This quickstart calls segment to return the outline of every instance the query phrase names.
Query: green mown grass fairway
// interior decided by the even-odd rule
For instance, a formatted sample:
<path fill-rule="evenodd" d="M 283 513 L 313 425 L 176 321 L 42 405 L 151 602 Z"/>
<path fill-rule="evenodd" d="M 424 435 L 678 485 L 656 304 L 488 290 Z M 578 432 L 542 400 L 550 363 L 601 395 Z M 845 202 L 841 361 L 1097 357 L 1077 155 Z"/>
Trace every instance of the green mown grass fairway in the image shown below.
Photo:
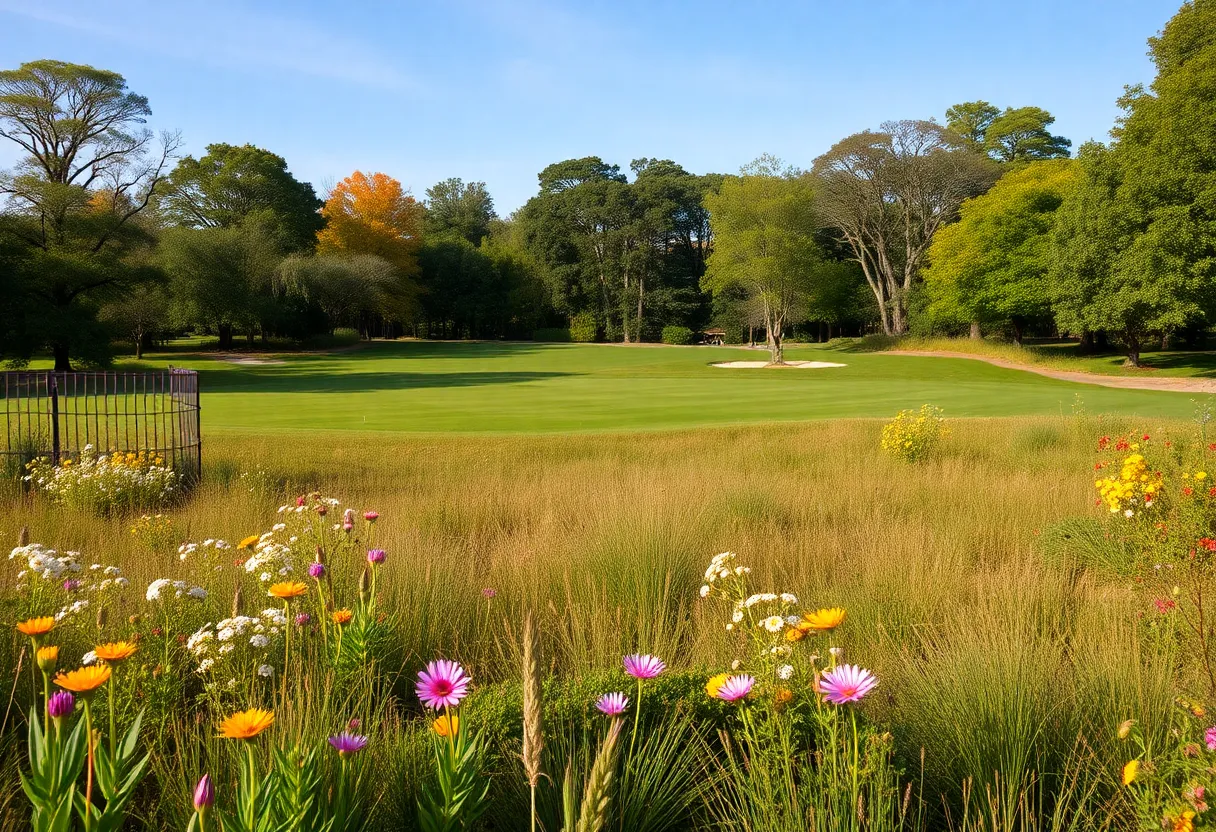
<path fill-rule="evenodd" d="M 952 417 L 1062 414 L 1080 407 L 1089 412 L 1166 418 L 1191 417 L 1194 397 L 1179 393 L 1115 389 L 1059 381 L 965 359 L 846 353 L 801 347 L 787 350 L 789 360 L 821 360 L 848 364 L 831 369 L 723 369 L 710 366 L 713 362 L 764 359 L 767 353 L 736 348 L 500 343 L 374 342 L 353 350 L 328 353 L 263 355 L 256 360 L 280 363 L 241 365 L 208 353 L 154 355 L 144 366 L 179 365 L 201 370 L 204 431 L 274 432 L 301 429 L 375 431 L 485 433 L 542 433 L 649 430 L 851 417 L 888 417 L 901 409 L 932 402 Z"/>

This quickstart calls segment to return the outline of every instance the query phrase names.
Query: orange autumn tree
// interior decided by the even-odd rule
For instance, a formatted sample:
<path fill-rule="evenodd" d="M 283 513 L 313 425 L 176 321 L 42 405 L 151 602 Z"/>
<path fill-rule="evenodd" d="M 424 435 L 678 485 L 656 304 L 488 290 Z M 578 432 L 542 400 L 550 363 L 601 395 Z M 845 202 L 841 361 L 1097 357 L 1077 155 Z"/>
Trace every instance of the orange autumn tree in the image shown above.
<path fill-rule="evenodd" d="M 419 272 L 418 253 L 421 246 L 424 209 L 403 187 L 399 181 L 383 173 L 366 174 L 358 170 L 333 187 L 321 211 L 327 225 L 318 232 L 317 254 L 322 255 L 375 255 L 391 263 L 400 273 L 401 280 L 399 290 L 393 294 L 385 311 L 388 316 L 404 319 L 412 308 L 419 289 L 413 279 Z"/>

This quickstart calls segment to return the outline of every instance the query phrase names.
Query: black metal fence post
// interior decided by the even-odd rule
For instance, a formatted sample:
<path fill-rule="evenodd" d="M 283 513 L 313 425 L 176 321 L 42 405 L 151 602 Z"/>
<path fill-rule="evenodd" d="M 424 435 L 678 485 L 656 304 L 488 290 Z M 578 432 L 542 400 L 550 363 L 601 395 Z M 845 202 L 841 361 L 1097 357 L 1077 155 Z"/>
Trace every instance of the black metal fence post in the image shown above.
<path fill-rule="evenodd" d="M 54 372 L 48 373 L 47 384 L 50 402 L 52 437 L 52 463 L 59 464 L 61 451 L 59 425 L 59 401 L 57 380 Z"/>

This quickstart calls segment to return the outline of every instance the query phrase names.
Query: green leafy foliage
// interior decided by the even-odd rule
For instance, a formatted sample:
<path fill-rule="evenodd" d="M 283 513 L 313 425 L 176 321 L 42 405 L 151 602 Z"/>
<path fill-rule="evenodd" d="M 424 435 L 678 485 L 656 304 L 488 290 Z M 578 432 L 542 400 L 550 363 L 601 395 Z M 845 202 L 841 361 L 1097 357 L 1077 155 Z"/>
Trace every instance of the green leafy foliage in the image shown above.
<path fill-rule="evenodd" d="M 663 328 L 661 339 L 663 343 L 677 345 L 687 345 L 694 343 L 694 332 L 690 328 L 681 326 L 668 326 Z"/>

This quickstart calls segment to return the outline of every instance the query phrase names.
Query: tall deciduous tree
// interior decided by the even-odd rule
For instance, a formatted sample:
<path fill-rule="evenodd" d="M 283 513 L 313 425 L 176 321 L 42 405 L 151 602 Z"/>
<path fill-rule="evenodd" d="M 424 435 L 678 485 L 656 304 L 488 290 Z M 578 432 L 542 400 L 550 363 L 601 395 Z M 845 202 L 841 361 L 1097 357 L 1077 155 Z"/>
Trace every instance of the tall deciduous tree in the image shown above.
<path fill-rule="evenodd" d="M 859 263 L 879 307 L 884 333 L 899 336 L 907 331 L 908 296 L 924 262 L 926 252 L 939 228 L 954 220 L 963 201 L 984 191 L 997 178 L 993 162 L 965 145 L 956 133 L 930 121 L 886 122 L 878 132 L 867 131 L 844 138 L 815 161 L 814 171 L 817 181 L 817 210 L 823 222 L 837 233 Z"/>
<path fill-rule="evenodd" d="M 716 296 L 741 290 L 762 311 L 771 363 L 782 364 L 785 327 L 807 306 L 812 290 L 812 272 L 821 257 L 815 237 L 814 191 L 809 177 L 795 170 L 789 170 L 773 157 L 762 157 L 744 169 L 741 176 L 725 178 L 718 193 L 706 195 L 715 242 L 701 286 Z"/>
<path fill-rule="evenodd" d="M 1056 315 L 1061 327 L 1076 331 L 1106 330 L 1121 337 L 1130 362 L 1137 363 L 1146 337 L 1163 336 L 1196 322 L 1210 323 L 1216 313 L 1216 132 L 1211 127 L 1216 123 L 1216 0 L 1195 0 L 1184 5 L 1158 37 L 1150 39 L 1150 52 L 1158 73 L 1149 90 L 1133 86 L 1121 101 L 1126 113 L 1115 132 L 1114 146 L 1086 145 L 1080 154 L 1083 176 L 1073 197 L 1060 209 L 1054 277 Z"/>
<path fill-rule="evenodd" d="M 473 245 L 478 245 L 489 235 L 491 224 L 497 217 L 492 199 L 484 182 L 464 183 L 460 178 L 448 178 L 426 190 L 426 232 L 428 236 L 456 235 L 465 239 Z"/>
<path fill-rule="evenodd" d="M 377 255 L 355 255 L 327 254 L 308 256 L 296 254 L 283 259 L 276 272 L 277 288 L 318 307 L 325 314 L 330 332 L 340 326 L 350 326 L 366 332 L 372 317 L 388 315 L 399 278 L 397 268 Z"/>
<path fill-rule="evenodd" d="M 129 263 L 132 254 L 151 240 L 136 220 L 161 186 L 168 162 L 180 142 L 176 135 L 165 134 L 155 150 L 152 134 L 142 126 L 150 112 L 147 99 L 128 90 L 122 75 L 85 66 L 54 61 L 37 61 L 0 73 L 0 136 L 17 144 L 26 153 L 14 171 L 0 177 L 0 192 L 7 195 L 9 208 L 0 231 L 21 248 L 19 275 L 23 288 L 19 296 L 25 303 L 21 343 L 8 346 L 18 360 L 47 345 L 53 351 L 56 370 L 70 370 L 73 353 L 104 361 L 107 335 L 95 316 L 101 304 L 142 281 L 147 273 Z"/>
<path fill-rule="evenodd" d="M 971 102 L 965 102 L 951 106 L 946 112 L 947 126 L 965 140 L 972 149 L 978 152 L 986 152 L 986 135 L 989 128 L 1001 113 L 1000 109 L 986 101 L 980 100 Z"/>
<path fill-rule="evenodd" d="M 1056 211 L 1074 187 L 1078 174 L 1074 160 L 1049 160 L 1011 170 L 986 193 L 963 203 L 958 222 L 940 229 L 930 247 L 924 279 L 933 317 L 950 321 L 1010 326 L 1018 343 L 1028 322 L 1050 315 L 1050 289 L 1048 275 L 1052 262 L 1052 233 Z"/>
<path fill-rule="evenodd" d="M 422 242 L 425 209 L 403 187 L 400 182 L 382 173 L 365 174 L 357 171 L 336 185 L 329 195 L 321 212 L 326 221 L 326 227 L 317 234 L 317 254 L 375 255 L 389 262 L 398 270 L 399 278 L 386 306 L 386 318 L 404 322 L 410 319 L 416 308 L 418 289 L 415 279 L 419 273 L 418 255 Z"/>
<path fill-rule="evenodd" d="M 232 348 L 234 332 L 245 331 L 251 339 L 267 313 L 272 300 L 276 268 L 281 258 L 277 247 L 264 235 L 253 229 L 237 228 L 218 228 L 196 229 L 178 228 L 165 231 L 158 249 L 163 267 L 169 277 L 174 318 L 181 324 L 206 327 L 218 332 L 220 349 Z"/>
<path fill-rule="evenodd" d="M 988 125 L 985 134 L 985 147 L 989 154 L 999 161 L 1009 163 L 1068 157 L 1070 153 L 1071 141 L 1063 136 L 1052 135 L 1048 129 L 1055 119 L 1049 112 L 1039 107 L 1028 106 L 1019 108 L 1008 108 Z"/>
<path fill-rule="evenodd" d="M 287 250 L 312 250 L 324 222 L 318 211 L 322 205 L 310 184 L 294 179 L 282 157 L 252 145 L 237 146 L 222 143 L 208 145 L 206 154 L 198 159 L 188 156 L 180 160 L 171 174 L 159 206 L 166 219 L 175 225 L 200 228 L 216 227 L 229 228 L 253 222 L 276 236 Z"/>

